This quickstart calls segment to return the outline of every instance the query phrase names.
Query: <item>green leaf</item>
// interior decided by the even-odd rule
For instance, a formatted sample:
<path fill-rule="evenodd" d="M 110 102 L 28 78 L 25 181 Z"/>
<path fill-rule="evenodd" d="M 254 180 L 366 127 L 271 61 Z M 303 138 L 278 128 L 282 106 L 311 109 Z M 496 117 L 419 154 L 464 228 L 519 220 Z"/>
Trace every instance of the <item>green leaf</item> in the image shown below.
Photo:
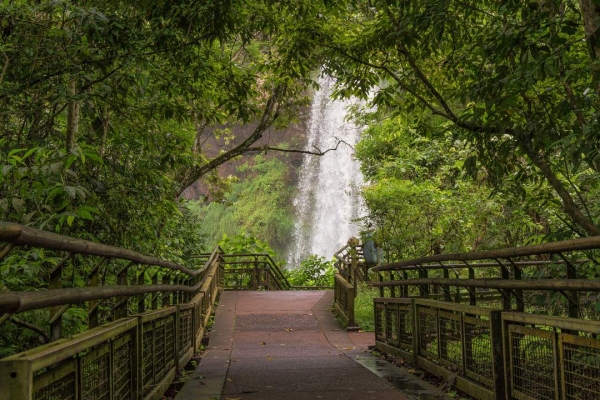
<path fill-rule="evenodd" d="M 72 186 L 64 186 L 64 191 L 65 191 L 73 198 L 75 198 L 77 194 L 77 188 Z"/>

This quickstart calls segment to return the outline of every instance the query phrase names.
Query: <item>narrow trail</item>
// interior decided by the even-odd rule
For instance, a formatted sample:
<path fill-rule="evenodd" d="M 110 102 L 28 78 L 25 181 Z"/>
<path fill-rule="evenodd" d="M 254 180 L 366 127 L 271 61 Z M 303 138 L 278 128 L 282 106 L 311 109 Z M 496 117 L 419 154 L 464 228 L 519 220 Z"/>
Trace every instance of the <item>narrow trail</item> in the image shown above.
<path fill-rule="evenodd" d="M 222 293 L 210 337 L 209 345 L 199 365 L 176 398 L 178 400 L 200 400 L 317 399 L 351 399 L 404 400 L 417 397 L 405 395 L 380 376 L 389 372 L 385 367 L 379 368 L 379 376 L 363 365 L 377 365 L 378 360 L 367 351 L 368 344 L 374 344 L 374 334 L 345 333 L 329 310 L 333 301 L 333 291 L 255 291 L 237 292 L 227 291 Z"/>

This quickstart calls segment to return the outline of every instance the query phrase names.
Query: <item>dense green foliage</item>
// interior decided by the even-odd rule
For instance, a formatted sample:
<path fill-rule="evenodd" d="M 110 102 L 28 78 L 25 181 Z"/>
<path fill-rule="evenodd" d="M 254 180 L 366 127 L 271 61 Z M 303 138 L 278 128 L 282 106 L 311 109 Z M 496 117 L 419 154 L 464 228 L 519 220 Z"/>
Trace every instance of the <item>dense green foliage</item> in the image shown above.
<path fill-rule="evenodd" d="M 528 200 L 524 202 L 521 193 L 510 190 L 510 181 L 494 194 L 483 176 L 476 180 L 469 179 L 464 176 L 464 161 L 471 151 L 468 143 L 456 139 L 449 133 L 439 137 L 420 136 L 415 130 L 407 128 L 397 119 L 390 119 L 366 129 L 357 148 L 357 157 L 361 162 L 364 175 L 371 183 L 363 188 L 363 196 L 370 212 L 364 223 L 378 228 L 378 240 L 386 250 L 388 260 L 416 257 L 437 252 L 461 252 L 521 245 L 527 243 L 535 243 L 561 226 L 556 205 L 532 191 L 543 190 L 547 193 L 547 186 L 522 185 L 523 190 L 530 191 Z"/>
<path fill-rule="evenodd" d="M 36 1 L 0 1 L 0 219 L 123 247 L 193 266 L 188 256 L 208 249 L 199 227 L 203 224 L 178 196 L 191 183 L 203 176 L 218 182 L 216 167 L 248 151 L 272 124 L 287 124 L 306 101 L 305 86 L 318 61 L 313 51 L 306 51 L 304 32 L 328 7 L 303 1 L 156 1 L 152 0 Z M 47 289 L 48 274 L 64 254 L 25 249 L 14 252 L 0 265 L 0 290 Z M 48 325 L 48 312 L 21 314 L 22 323 L 38 323 L 42 330 L 34 332 L 16 324 L 5 323 L 0 334 L 0 347 L 9 353 L 40 341 Z M 219 127 L 251 123 L 251 134 L 238 144 L 208 160 L 203 144 Z M 80 261 L 63 272 L 78 279 L 64 281 L 67 286 L 83 286 L 93 263 Z M 73 306 L 65 315 L 65 335 L 84 329 L 87 322 L 81 309 Z"/>
<path fill-rule="evenodd" d="M 375 325 L 373 301 L 374 298 L 380 297 L 379 290 L 361 283 L 357 289 L 357 294 L 355 300 L 355 323 L 364 331 L 371 332 L 375 332 Z"/>
<path fill-rule="evenodd" d="M 334 273 L 335 269 L 333 261 L 317 255 L 311 255 L 301 262 L 297 268 L 291 269 L 286 271 L 289 282 L 294 286 L 321 286 L 332 287 L 333 285 Z"/>
<path fill-rule="evenodd" d="M 317 9 L 302 2 L 240 1 L 229 2 L 181 1 L 104 1 L 58 1 L 15 1 L 0 3 L 2 39 L 0 57 L 3 61 L 0 74 L 0 128 L 3 133 L 0 139 L 0 200 L 1 218 L 63 233 L 79 235 L 153 253 L 157 237 L 176 237 L 167 229 L 182 225 L 183 206 L 177 199 L 179 194 L 197 178 L 211 173 L 221 164 L 247 151 L 275 121 L 282 124 L 294 117 L 298 106 L 305 103 L 303 90 L 317 60 L 303 46 L 301 32 L 314 20 Z M 253 123 L 256 127 L 242 143 L 209 161 L 203 152 L 203 142 L 216 126 Z"/>
<path fill-rule="evenodd" d="M 365 229 L 374 230 L 388 260 L 448 251 L 467 251 L 600 234 L 600 31 L 600 11 L 593 0 L 489 1 L 410 0 L 286 1 L 260 0 L 155 0 L 35 1 L 16 0 L 0 2 L 0 219 L 124 247 L 184 263 L 192 253 L 207 249 L 218 241 L 230 251 L 270 251 L 265 241 L 282 253 L 292 223 L 289 202 L 292 190 L 284 184 L 289 171 L 282 161 L 258 157 L 241 168 L 248 178 L 240 181 L 219 178 L 216 168 L 250 150 L 270 126 L 294 120 L 318 68 L 337 79 L 337 96 L 359 96 L 371 106 L 358 115 L 368 127 L 356 151 L 368 183 L 363 192 L 369 213 L 363 218 Z M 45 288 L 48 271 L 61 259 L 57 254 L 26 250 L 15 252 L 0 265 L 0 291 Z M 207 137 L 232 124 L 252 125 L 251 135 L 210 160 L 203 146 Z M 189 206 L 178 196 L 197 178 L 209 179 L 226 189 L 216 202 Z M 324 260 L 312 257 L 291 278 L 300 282 L 320 282 L 331 271 Z M 64 316 L 70 333 L 86 325 L 82 314 L 75 307 Z M 0 336 L 3 344 L 14 342 L 21 332 L 13 326 Z M 47 314 L 29 314 L 26 320 L 47 323 Z M 591 278 L 599 275 L 595 271 L 580 271 Z M 73 279 L 72 286 L 83 286 L 86 282 Z M 35 341 L 40 335 L 32 334 L 23 340 Z M 92 266 L 81 265 L 82 276 Z"/>
<path fill-rule="evenodd" d="M 268 159 L 261 155 L 252 158 L 252 164 L 246 163 L 238 167 L 238 173 L 245 176 L 241 179 L 236 179 L 228 185 L 228 189 L 219 201 L 212 201 L 205 204 L 198 203 L 194 209 L 196 213 L 203 221 L 200 228 L 200 232 L 208 237 L 208 242 L 210 246 L 219 241 L 223 234 L 231 236 L 241 231 L 246 232 L 270 244 L 278 254 L 284 254 L 293 227 L 292 198 L 295 189 L 289 183 L 290 167 L 281 160 L 276 158 Z"/>
<path fill-rule="evenodd" d="M 456 2 L 434 0 L 399 2 L 382 0 L 373 2 L 351 2 L 347 12 L 324 30 L 329 50 L 326 71 L 338 78 L 338 96 L 356 95 L 370 100 L 376 111 L 362 117 L 370 127 L 357 151 L 370 184 L 365 190 L 372 228 L 380 228 L 380 240 L 399 257 L 428 254 L 442 249 L 469 250 L 580 236 L 600 234 L 597 222 L 600 218 L 597 199 L 600 187 L 600 144 L 598 135 L 600 75 L 599 44 L 596 31 L 600 13 L 585 0 L 578 4 L 560 1 L 522 2 L 498 2 L 478 1 Z"/>
<path fill-rule="evenodd" d="M 241 233 L 234 236 L 230 236 L 224 235 L 220 242 L 218 243 L 222 250 L 227 254 L 252 254 L 254 253 L 267 254 L 276 260 L 276 255 L 275 253 L 268 243 L 264 242 L 252 235 L 247 233 Z"/>

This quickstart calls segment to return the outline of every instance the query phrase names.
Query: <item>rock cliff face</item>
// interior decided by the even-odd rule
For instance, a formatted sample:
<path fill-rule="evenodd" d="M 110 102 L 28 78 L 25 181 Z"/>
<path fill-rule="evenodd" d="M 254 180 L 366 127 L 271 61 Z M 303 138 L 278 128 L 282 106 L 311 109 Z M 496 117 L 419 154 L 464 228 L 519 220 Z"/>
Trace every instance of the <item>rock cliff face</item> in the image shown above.
<path fill-rule="evenodd" d="M 222 151 L 226 151 L 238 145 L 250 135 L 257 124 L 248 124 L 241 126 L 225 127 L 223 126 L 207 133 L 202 145 L 203 151 L 209 158 L 213 158 Z M 307 124 L 309 111 L 307 108 L 302 114 L 299 122 L 291 125 L 284 129 L 269 128 L 262 137 L 253 147 L 265 146 L 278 147 L 283 143 L 288 143 L 288 148 L 301 150 L 305 148 L 307 140 Z M 297 172 L 303 161 L 303 153 L 286 153 L 274 151 L 268 151 L 265 156 L 277 158 L 292 166 L 288 184 L 297 186 L 298 176 Z M 235 175 L 243 180 L 245 174 L 236 172 L 236 167 L 246 162 L 258 151 L 245 153 L 241 158 L 229 162 L 219 167 L 218 172 L 219 176 L 224 177 Z M 199 179 L 181 194 L 185 199 L 198 199 L 202 197 L 210 197 L 210 191 L 203 179 Z M 229 129 L 231 135 L 221 135 L 216 138 L 215 132 Z"/>

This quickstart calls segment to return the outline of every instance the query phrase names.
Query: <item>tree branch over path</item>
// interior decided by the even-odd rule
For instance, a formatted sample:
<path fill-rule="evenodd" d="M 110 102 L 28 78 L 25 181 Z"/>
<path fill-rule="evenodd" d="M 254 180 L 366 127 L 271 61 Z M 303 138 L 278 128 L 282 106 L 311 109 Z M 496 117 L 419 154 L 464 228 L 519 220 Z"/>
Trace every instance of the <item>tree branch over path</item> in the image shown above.
<path fill-rule="evenodd" d="M 339 48 L 330 46 L 325 46 L 360 64 L 383 71 L 391 77 L 398 85 L 402 89 L 410 94 L 435 115 L 440 116 L 452 122 L 462 128 L 474 133 L 489 133 L 493 134 L 502 133 L 514 133 L 509 129 L 499 129 L 495 127 L 490 127 L 471 124 L 459 118 L 448 105 L 444 98 L 439 93 L 416 64 L 414 60 L 406 51 L 399 51 L 407 60 L 409 64 L 419 79 L 434 96 L 443 110 L 441 110 L 435 106 L 428 100 L 409 86 L 393 71 L 388 66 L 381 64 L 375 64 L 352 55 Z"/>
<path fill-rule="evenodd" d="M 345 144 L 351 148 L 354 148 L 350 144 L 343 140 L 335 138 L 337 139 L 336 146 L 323 151 L 316 146 L 312 147 L 317 151 L 304 150 L 292 149 L 287 149 L 267 146 L 251 147 L 245 151 L 265 151 L 263 152 L 271 151 L 275 151 L 289 153 L 296 153 L 312 155 L 318 156 L 322 156 L 326 154 L 331 151 L 336 151 L 341 143 Z"/>
<path fill-rule="evenodd" d="M 517 142 L 520 149 L 527 155 L 531 162 L 541 173 L 562 201 L 562 210 L 590 236 L 600 235 L 600 230 L 594 223 L 591 218 L 586 217 L 579 209 L 572 196 L 557 176 L 539 148 L 535 147 L 531 141 L 524 133 L 517 129 L 491 125 L 487 126 L 470 123 L 459 117 L 452 109 L 444 97 L 437 89 L 407 49 L 400 45 L 396 47 L 399 56 L 406 61 L 418 82 L 423 85 L 432 100 L 427 99 L 422 93 L 418 93 L 416 87 L 412 87 L 387 65 L 374 63 L 357 56 L 350 54 L 344 49 L 328 45 L 328 47 L 342 56 L 360 64 L 383 72 L 393 79 L 400 88 L 410 95 L 433 114 L 448 120 L 458 127 L 472 133 L 481 133 L 493 135 L 506 134 L 511 135 Z M 586 122 L 576 115 L 580 123 Z"/>
<path fill-rule="evenodd" d="M 221 165 L 242 154 L 248 151 L 250 147 L 260 139 L 264 133 L 275 121 L 279 117 L 280 105 L 281 100 L 285 95 L 287 88 L 283 83 L 275 87 L 266 103 L 262 116 L 257 126 L 249 137 L 245 139 L 242 143 L 230 150 L 218 156 L 194 170 L 187 173 L 183 178 L 178 181 L 182 182 L 176 194 L 178 196 L 189 186 L 204 175 Z"/>
<path fill-rule="evenodd" d="M 13 323 L 22 327 L 33 331 L 37 333 L 43 338 L 45 344 L 50 342 L 50 338 L 47 332 L 40 328 L 35 325 L 29 323 L 25 321 L 20 320 L 16 318 L 13 317 L 9 320 Z"/>

